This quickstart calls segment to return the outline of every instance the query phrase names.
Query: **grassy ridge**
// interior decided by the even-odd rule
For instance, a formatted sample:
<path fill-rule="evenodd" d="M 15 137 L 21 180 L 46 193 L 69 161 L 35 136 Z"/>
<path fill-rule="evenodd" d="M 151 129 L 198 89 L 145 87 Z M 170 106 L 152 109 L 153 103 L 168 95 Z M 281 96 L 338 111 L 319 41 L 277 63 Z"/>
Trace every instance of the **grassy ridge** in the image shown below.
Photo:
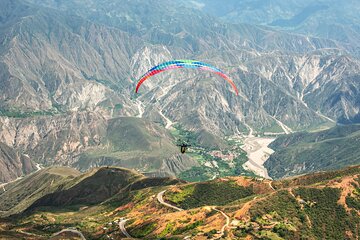
<path fill-rule="evenodd" d="M 119 168 L 99 168 L 94 174 L 79 181 L 75 180 L 75 182 L 70 188 L 60 191 L 56 191 L 41 198 L 32 204 L 31 209 L 41 206 L 56 206 L 87 205 L 91 205 L 99 203 L 108 199 L 113 196 L 122 189 L 132 183 L 144 177 L 144 176 L 130 170 Z"/>
<path fill-rule="evenodd" d="M 69 182 L 75 181 L 80 174 L 77 170 L 69 168 L 63 167 L 54 167 L 52 168 L 44 169 L 25 177 L 22 179 L 6 186 L 6 191 L 0 193 L 0 211 L 3 211 L 3 215 L 8 215 L 17 213 L 22 211 L 29 207 L 32 203 L 42 197 L 55 191 L 58 191 L 67 187 Z"/>
<path fill-rule="evenodd" d="M 170 201 L 185 209 L 189 209 L 207 205 L 225 205 L 234 201 L 254 194 L 252 187 L 245 187 L 237 185 L 235 182 L 229 181 L 225 182 L 211 181 L 213 182 L 208 182 L 186 185 L 181 188 L 180 192 L 171 192 L 167 193 L 166 198 Z"/>
<path fill-rule="evenodd" d="M 91 149 L 80 155 L 79 160 L 73 166 L 79 169 L 84 170 L 91 168 L 91 166 L 107 165 L 112 166 L 121 166 L 136 169 L 140 169 L 145 172 L 157 171 L 162 165 L 164 160 L 176 156 L 179 152 L 178 148 L 173 144 L 174 140 L 170 134 L 164 129 L 155 124 L 139 118 L 126 117 L 122 117 L 110 120 L 106 135 L 102 145 Z"/>
<path fill-rule="evenodd" d="M 349 167 L 344 169 L 332 171 L 314 173 L 302 176 L 293 177 L 284 179 L 277 181 L 275 181 L 271 184 L 277 189 L 281 188 L 298 186 L 302 186 L 315 185 L 321 183 L 325 183 L 330 180 L 343 177 L 346 176 L 352 176 L 360 174 L 360 166 L 352 166 L 354 167 Z"/>

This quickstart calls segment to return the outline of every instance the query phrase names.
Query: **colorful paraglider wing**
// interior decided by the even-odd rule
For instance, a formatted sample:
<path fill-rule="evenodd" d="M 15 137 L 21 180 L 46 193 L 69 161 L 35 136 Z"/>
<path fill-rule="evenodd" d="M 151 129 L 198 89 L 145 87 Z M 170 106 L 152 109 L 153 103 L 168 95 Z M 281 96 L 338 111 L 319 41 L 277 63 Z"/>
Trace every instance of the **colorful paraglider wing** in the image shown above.
<path fill-rule="evenodd" d="M 235 91 L 237 96 L 238 95 L 238 91 L 235 84 L 234 83 L 228 76 L 219 69 L 209 64 L 200 62 L 199 61 L 189 60 L 172 60 L 174 61 L 165 62 L 153 67 L 144 74 L 139 80 L 136 87 L 136 92 L 137 94 L 140 87 L 143 83 L 145 81 L 152 76 L 171 69 L 184 68 L 193 68 L 212 72 L 218 75 L 226 80 L 232 87 Z"/>

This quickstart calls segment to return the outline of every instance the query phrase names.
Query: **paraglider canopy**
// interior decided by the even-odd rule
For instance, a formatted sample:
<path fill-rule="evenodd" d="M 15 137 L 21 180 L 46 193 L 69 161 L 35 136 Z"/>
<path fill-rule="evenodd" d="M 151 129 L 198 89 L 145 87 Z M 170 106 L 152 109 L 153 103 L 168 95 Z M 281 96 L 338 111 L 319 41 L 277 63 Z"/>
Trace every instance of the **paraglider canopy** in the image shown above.
<path fill-rule="evenodd" d="M 238 90 L 236 86 L 232 80 L 223 72 L 219 69 L 209 64 L 198 61 L 192 60 L 172 60 L 174 61 L 170 61 L 162 63 L 156 66 L 155 66 L 146 72 L 139 80 L 137 84 L 135 92 L 138 93 L 140 86 L 150 77 L 165 71 L 173 69 L 183 68 L 187 68 L 198 69 L 212 72 L 220 76 L 228 82 L 232 87 L 236 93 L 237 96 L 238 94 Z"/>

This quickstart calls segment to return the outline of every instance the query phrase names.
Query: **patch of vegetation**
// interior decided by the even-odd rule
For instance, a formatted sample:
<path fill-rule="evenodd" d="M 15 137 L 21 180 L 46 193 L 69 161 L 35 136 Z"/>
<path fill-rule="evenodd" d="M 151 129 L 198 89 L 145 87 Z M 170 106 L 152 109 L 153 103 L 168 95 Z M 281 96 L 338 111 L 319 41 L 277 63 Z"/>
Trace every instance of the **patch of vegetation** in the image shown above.
<path fill-rule="evenodd" d="M 275 194 L 263 200 L 258 202 L 249 210 L 251 218 L 253 222 L 257 222 L 261 226 L 268 226 L 273 223 L 275 224 L 272 230 L 276 235 L 272 234 L 273 236 L 282 237 L 286 239 L 295 239 L 296 230 L 301 230 L 302 234 L 306 237 L 308 236 L 308 227 L 305 218 L 300 218 L 302 211 L 299 205 L 294 197 L 286 190 L 281 190 Z M 260 236 L 265 239 L 269 239 L 264 236 Z"/>
<path fill-rule="evenodd" d="M 14 109 L 9 110 L 1 109 L 0 110 L 0 116 L 4 116 L 12 118 L 24 118 L 40 116 L 52 116 L 58 113 L 56 110 L 57 109 L 45 111 L 25 111 Z"/>
<path fill-rule="evenodd" d="M 307 202 L 315 203 L 312 205 L 305 205 L 304 210 L 309 217 L 312 224 L 311 233 L 318 239 L 348 239 L 348 233 L 350 230 L 355 237 L 358 233 L 356 232 L 357 226 L 360 222 L 359 218 L 348 215 L 343 206 L 337 203 L 340 197 L 341 189 L 329 188 L 320 189 L 310 188 L 297 188 L 296 193 Z"/>
<path fill-rule="evenodd" d="M 165 228 L 161 233 L 159 236 L 161 239 L 161 237 L 165 237 L 166 235 L 171 234 L 174 229 L 175 224 L 173 223 L 167 223 L 167 224 Z"/>
<path fill-rule="evenodd" d="M 255 235 L 259 238 L 263 240 L 282 240 L 285 238 L 279 237 L 276 233 L 269 231 L 263 230 L 261 231 L 257 234 Z"/>
<path fill-rule="evenodd" d="M 352 208 L 357 210 L 360 211 L 360 200 L 357 198 L 352 197 L 350 196 L 346 196 L 346 203 L 349 208 Z"/>
<path fill-rule="evenodd" d="M 185 209 L 189 209 L 207 205 L 225 205 L 234 201 L 241 198 L 244 198 L 253 194 L 254 194 L 252 187 L 247 187 L 239 186 L 233 182 L 230 181 L 226 182 L 210 182 L 200 183 L 188 186 L 180 192 L 170 192 L 166 194 L 167 198 L 171 201 L 174 200 L 174 203 Z M 185 193 L 182 192 L 185 191 Z"/>
<path fill-rule="evenodd" d="M 276 194 L 267 198 L 266 200 L 262 201 L 256 203 L 253 208 L 250 209 L 250 213 L 252 217 L 256 219 L 257 218 L 269 213 L 274 212 L 275 212 L 280 216 L 279 220 L 283 220 L 284 219 L 280 217 L 282 216 L 286 216 L 291 217 L 293 218 L 297 216 L 299 212 L 299 206 L 294 198 L 290 195 L 288 191 L 284 190 L 280 191 Z"/>
<path fill-rule="evenodd" d="M 217 233 L 217 230 L 216 229 L 212 229 L 212 230 L 204 234 L 205 237 L 206 235 L 208 239 L 213 239 L 215 234 Z"/>
<path fill-rule="evenodd" d="M 184 201 L 188 198 L 192 196 L 194 192 L 195 188 L 195 185 L 185 185 L 187 186 L 183 187 L 181 191 L 176 193 L 170 192 L 166 195 L 166 198 L 172 202 L 176 204 L 178 204 Z"/>
<path fill-rule="evenodd" d="M 177 177 L 186 181 L 197 182 L 206 181 L 214 178 L 215 177 L 222 177 L 243 175 L 250 176 L 256 176 L 251 172 L 245 170 L 242 166 L 247 160 L 246 153 L 241 148 L 240 143 L 230 138 L 230 137 L 226 140 L 220 140 L 211 136 L 211 134 L 203 131 L 199 133 L 195 133 L 190 131 L 185 130 L 179 125 L 175 125 L 175 126 L 171 133 L 175 138 L 188 143 L 192 146 L 187 153 L 187 155 L 199 163 L 200 167 L 193 167 L 179 174 Z M 232 160 L 227 160 L 214 156 L 213 151 L 220 151 L 223 155 L 231 154 L 235 154 L 235 158 Z"/>
<path fill-rule="evenodd" d="M 200 166 L 202 167 L 192 167 L 192 168 L 181 173 L 177 176 L 181 179 L 192 182 L 200 182 L 209 180 L 214 174 L 213 171 L 215 171 L 211 168 L 204 166 Z"/>
<path fill-rule="evenodd" d="M 201 220 L 190 224 L 183 227 L 178 228 L 172 233 L 175 235 L 181 234 L 187 232 L 196 228 L 202 225 L 203 225 L 204 222 Z"/>
<path fill-rule="evenodd" d="M 152 222 L 151 223 L 147 223 L 141 226 L 130 230 L 130 235 L 136 238 L 142 238 L 148 235 L 154 231 L 156 229 L 157 225 L 156 223 Z"/>
<path fill-rule="evenodd" d="M 276 224 L 273 229 L 273 232 L 277 233 L 280 237 L 284 237 L 293 235 L 293 232 L 297 229 L 294 229 L 291 225 L 281 222 L 277 224 Z"/>
<path fill-rule="evenodd" d="M 237 176 L 241 175 L 246 176 L 256 177 L 256 175 L 252 172 L 250 172 L 246 170 L 243 168 L 243 164 L 248 160 L 246 155 L 247 154 L 243 152 L 233 160 L 234 165 L 231 169 L 228 164 L 223 162 L 224 161 L 219 161 L 218 164 L 220 168 L 219 171 L 220 172 L 219 176 L 222 177 L 233 176 Z"/>

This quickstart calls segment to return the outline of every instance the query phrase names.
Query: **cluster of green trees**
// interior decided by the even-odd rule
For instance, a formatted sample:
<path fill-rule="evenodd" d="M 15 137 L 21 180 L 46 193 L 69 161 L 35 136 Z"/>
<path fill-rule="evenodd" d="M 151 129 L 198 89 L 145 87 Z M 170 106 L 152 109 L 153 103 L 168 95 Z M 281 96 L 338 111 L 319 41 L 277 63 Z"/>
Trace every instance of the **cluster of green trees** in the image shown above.
<path fill-rule="evenodd" d="M 356 227 L 360 222 L 360 219 L 347 213 L 344 207 L 338 203 L 340 196 L 341 190 L 336 188 L 326 188 L 322 189 L 312 188 L 300 188 L 295 191 L 303 200 L 316 203 L 312 206 L 306 204 L 304 210 L 309 217 L 312 224 L 312 228 L 308 230 L 318 239 L 347 239 L 348 236 L 346 232 L 352 232 L 353 236 L 357 236 Z"/>
<path fill-rule="evenodd" d="M 176 235 L 181 234 L 185 232 L 187 232 L 196 228 L 199 226 L 203 225 L 204 223 L 201 219 L 200 221 L 196 221 L 183 227 L 178 228 L 174 230 L 173 234 Z"/>
<path fill-rule="evenodd" d="M 130 235 L 136 238 L 142 238 L 148 235 L 154 231 L 156 229 L 157 225 L 156 223 L 152 222 L 148 223 L 147 223 L 139 227 L 131 229 L 130 231 Z"/>
<path fill-rule="evenodd" d="M 357 210 L 360 211 L 360 200 L 359 198 L 355 198 L 350 196 L 347 196 L 346 199 L 346 203 L 349 208 L 352 208 Z"/>
<path fill-rule="evenodd" d="M 254 194 L 252 186 L 247 187 L 239 186 L 234 182 L 230 181 L 225 182 L 208 182 L 200 183 L 190 186 L 194 188 L 191 193 L 186 195 L 182 200 L 177 202 L 177 203 L 181 208 L 188 209 L 194 208 L 202 206 L 213 205 L 217 205 L 219 206 L 228 204 L 239 199 L 244 198 L 250 196 Z M 177 195 L 181 195 L 183 193 L 169 193 L 169 200 L 174 199 Z M 175 196 L 170 196 L 174 194 Z"/>
<path fill-rule="evenodd" d="M 30 111 L 14 110 L 10 110 L 0 109 L 0 116 L 4 116 L 12 118 L 24 118 L 38 116 L 48 116 L 55 115 L 56 113 L 56 111 Z"/>

